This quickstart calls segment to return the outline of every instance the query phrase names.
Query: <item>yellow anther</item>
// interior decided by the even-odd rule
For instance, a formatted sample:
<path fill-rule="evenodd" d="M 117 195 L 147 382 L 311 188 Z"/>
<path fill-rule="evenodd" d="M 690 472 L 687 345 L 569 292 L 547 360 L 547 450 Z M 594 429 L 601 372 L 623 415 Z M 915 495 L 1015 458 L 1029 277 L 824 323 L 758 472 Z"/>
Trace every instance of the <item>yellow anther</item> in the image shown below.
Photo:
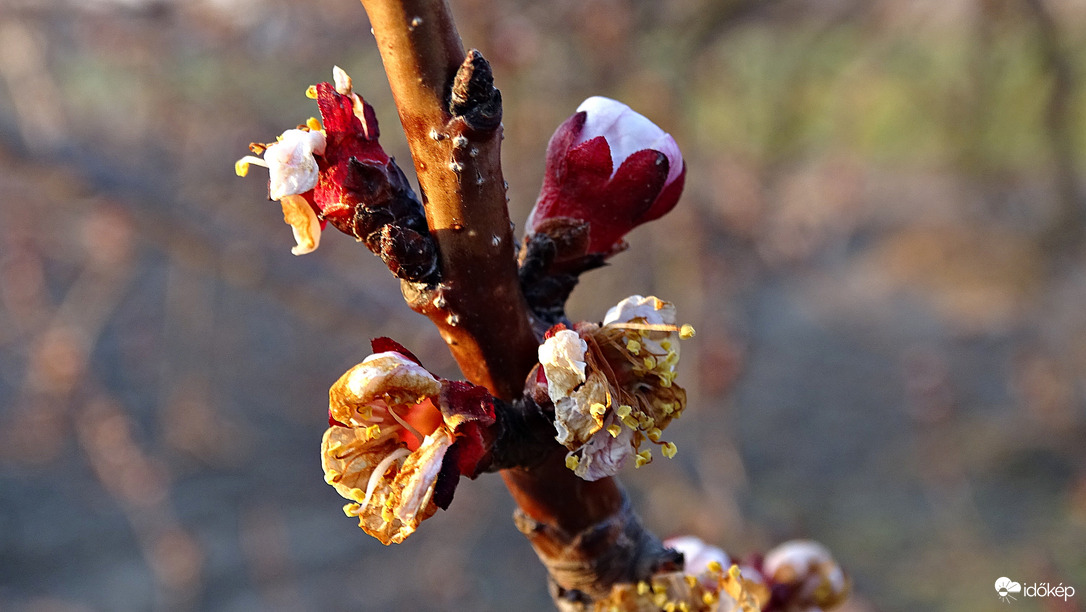
<path fill-rule="evenodd" d="M 341 476 L 340 472 L 333 469 L 326 470 L 325 477 L 326 483 L 330 485 L 337 481 Z"/>
<path fill-rule="evenodd" d="M 570 454 L 572 455 L 567 455 L 565 462 L 566 467 L 571 470 L 575 470 L 579 465 L 580 462 L 578 456 Z"/>
<path fill-rule="evenodd" d="M 657 427 L 652 427 L 647 433 L 647 437 L 653 442 L 658 442 L 662 435 L 662 430 Z"/>
<path fill-rule="evenodd" d="M 666 415 L 671 415 L 674 411 L 674 403 L 670 402 L 665 402 L 659 405 L 661 411 Z"/>
<path fill-rule="evenodd" d="M 356 488 L 350 490 L 350 499 L 360 503 L 365 501 L 365 492 L 361 489 Z"/>
<path fill-rule="evenodd" d="M 672 343 L 668 340 L 662 340 L 659 344 L 664 350 L 669 351 L 672 347 Z"/>
<path fill-rule="evenodd" d="M 685 601 L 681 601 L 680 603 L 679 601 L 678 608 L 679 612 L 689 612 L 690 610 L 689 606 L 688 605 Z"/>
<path fill-rule="evenodd" d="M 645 595 L 650 591 L 650 587 L 648 583 L 644 581 L 639 581 L 637 584 L 637 591 L 638 595 Z"/>
<path fill-rule="evenodd" d="M 617 438 L 617 437 L 621 431 L 621 427 L 616 424 L 610 424 L 606 429 L 608 433 L 613 437 L 611 438 Z"/>
<path fill-rule="evenodd" d="M 622 419 L 622 423 L 631 429 L 635 430 L 639 428 L 639 424 L 637 420 L 633 417 L 628 415 L 628 416 Z"/>
<path fill-rule="evenodd" d="M 646 450 L 640 452 L 636 454 L 635 459 L 635 467 L 639 468 L 646 464 L 650 463 L 652 460 L 651 451 Z"/>
<path fill-rule="evenodd" d="M 371 440 L 375 439 L 380 436 L 381 430 L 380 426 L 376 423 L 365 428 L 365 434 L 367 440 Z"/>
<path fill-rule="evenodd" d="M 392 509 L 388 507 L 384 507 L 382 510 L 381 515 L 382 518 L 385 522 L 390 523 L 394 520 L 395 517 Z"/>
<path fill-rule="evenodd" d="M 653 583 L 652 588 L 653 592 L 658 595 L 662 594 L 666 594 L 667 588 L 665 584 L 659 583 Z"/>
<path fill-rule="evenodd" d="M 641 413 L 638 417 L 638 421 L 640 428 L 645 430 L 649 430 L 655 426 L 655 422 L 652 417 Z"/>
<path fill-rule="evenodd" d="M 632 406 L 628 405 L 620 405 L 615 411 L 617 415 L 620 419 L 624 419 L 630 415 L 632 411 Z"/>
<path fill-rule="evenodd" d="M 660 310 L 664 308 L 666 304 L 666 303 L 658 298 L 654 298 L 653 302 L 653 306 L 655 310 Z"/>
<path fill-rule="evenodd" d="M 347 517 L 358 516 L 361 508 L 360 504 L 354 503 L 349 503 L 343 506 L 343 511 Z"/>
<path fill-rule="evenodd" d="M 722 574 L 724 571 L 723 565 L 717 560 L 712 560 L 707 564 L 707 568 L 709 572 L 716 574 Z"/>
<path fill-rule="evenodd" d="M 689 587 L 693 588 L 697 583 L 697 577 L 693 575 L 684 575 L 684 580 Z"/>
<path fill-rule="evenodd" d="M 677 608 L 676 607 L 676 603 L 673 601 L 667 601 L 663 608 L 664 612 L 676 612 Z"/>
<path fill-rule="evenodd" d="M 658 607 L 663 608 L 667 600 L 666 592 L 659 592 L 654 594 L 654 604 Z"/>
<path fill-rule="evenodd" d="M 605 405 L 597 402 L 598 403 L 593 403 L 590 407 L 590 413 L 594 416 L 601 417 L 605 414 L 607 409 Z"/>
<path fill-rule="evenodd" d="M 677 453 L 677 445 L 673 442 L 667 442 L 662 446 L 661 451 L 664 456 L 669 459 L 674 457 Z"/>
<path fill-rule="evenodd" d="M 627 350 L 631 353 L 635 355 L 639 354 L 641 348 L 641 344 L 637 340 L 629 339 L 626 345 Z"/>
<path fill-rule="evenodd" d="M 712 591 L 708 591 L 702 594 L 702 600 L 705 605 L 711 607 L 715 606 L 718 602 L 718 598 Z"/>
<path fill-rule="evenodd" d="M 315 85 L 310 85 L 305 92 L 305 96 L 310 99 L 317 99 L 317 89 Z"/>
<path fill-rule="evenodd" d="M 249 170 L 250 164 L 244 159 L 239 159 L 235 164 L 235 171 L 237 176 L 242 177 L 246 177 Z"/>
<path fill-rule="evenodd" d="M 679 335 L 681 339 L 688 339 L 694 337 L 695 331 L 692 325 L 688 324 L 683 324 L 680 329 Z"/>
<path fill-rule="evenodd" d="M 322 130 L 322 126 L 319 120 L 314 117 L 307 118 L 306 125 L 311 131 L 318 131 Z"/>
<path fill-rule="evenodd" d="M 664 388 L 669 388 L 672 386 L 672 382 L 671 378 L 661 374 L 660 377 L 660 386 Z"/>
<path fill-rule="evenodd" d="M 652 370 L 656 367 L 657 363 L 656 358 L 650 355 L 644 359 L 644 365 L 647 370 Z"/>

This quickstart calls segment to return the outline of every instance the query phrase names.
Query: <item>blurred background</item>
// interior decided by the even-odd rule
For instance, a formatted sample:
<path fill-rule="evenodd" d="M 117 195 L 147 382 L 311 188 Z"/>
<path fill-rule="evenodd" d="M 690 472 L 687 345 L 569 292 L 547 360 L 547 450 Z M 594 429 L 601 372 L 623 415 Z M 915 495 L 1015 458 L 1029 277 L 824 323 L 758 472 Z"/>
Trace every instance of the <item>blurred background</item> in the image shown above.
<path fill-rule="evenodd" d="M 451 1 L 463 38 L 492 61 L 505 102 L 504 158 L 513 218 L 520 225 L 535 200 L 549 134 L 589 94 L 620 98 L 675 135 L 689 167 L 686 194 L 673 214 L 630 235 L 631 249 L 585 279 L 568 310 L 574 319 L 599 320 L 608 306 L 633 293 L 655 294 L 674 302 L 699 335 L 684 345 L 681 383 L 690 391 L 690 410 L 667 431 L 681 453 L 622 476 L 644 521 L 661 536 L 692 532 L 740 557 L 797 536 L 827 544 L 855 579 L 850 610 L 991 610 L 996 578 L 1074 586 L 1070 601 L 1020 598 L 1014 610 L 1076 610 L 1086 605 L 1086 4 L 1078 0 L 589 0 Z M 46 612 L 105 610 L 549 610 L 543 570 L 510 519 L 513 505 L 496 475 L 461 483 L 455 502 L 402 545 L 384 548 L 339 511 L 343 501 L 323 480 L 318 457 L 329 384 L 368 353 L 368 339 L 386 334 L 408 346 L 439 374 L 457 378 L 456 367 L 430 323 L 403 306 L 396 282 L 375 258 L 347 237 L 329 232 L 316 254 L 293 257 L 293 241 L 257 167 L 246 180 L 233 175 L 249 141 L 264 141 L 318 113 L 302 92 L 341 65 L 378 112 L 385 148 L 412 167 L 363 9 L 354 0 L 0 0 L 0 610 Z"/>

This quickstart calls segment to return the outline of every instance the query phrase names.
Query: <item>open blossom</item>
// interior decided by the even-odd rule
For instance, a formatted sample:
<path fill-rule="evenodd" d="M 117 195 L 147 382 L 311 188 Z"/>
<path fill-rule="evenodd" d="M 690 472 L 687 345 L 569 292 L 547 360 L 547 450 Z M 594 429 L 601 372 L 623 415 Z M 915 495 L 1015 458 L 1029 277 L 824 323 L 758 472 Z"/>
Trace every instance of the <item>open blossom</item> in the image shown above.
<path fill-rule="evenodd" d="M 384 349 L 347 371 L 329 390 L 329 425 L 322 442 L 322 464 L 327 482 L 351 502 L 344 507 L 345 514 L 359 518 L 359 527 L 385 544 L 401 542 L 438 509 L 448 507 L 460 476 L 476 477 L 479 462 L 486 452 L 482 429 L 494 422 L 493 400 L 485 389 L 461 382 L 438 379 L 423 368 L 409 352 L 388 339 L 375 340 L 374 350 Z"/>
<path fill-rule="evenodd" d="M 579 323 L 569 330 L 560 325 L 551 330 L 538 352 L 542 375 L 537 384 L 546 384 L 546 394 L 554 406 L 556 439 L 568 449 L 566 464 L 581 478 L 594 480 L 613 475 L 633 456 L 638 467 L 651 461 L 651 451 L 639 449 L 646 440 L 660 446 L 665 457 L 673 457 L 677 450 L 674 443 L 661 440 L 663 431 L 673 419 L 680 416 L 685 405 L 685 391 L 674 383 L 679 355 L 678 340 L 693 335 L 690 326 L 676 326 L 674 305 L 656 298 L 635 295 L 624 300 L 608 311 L 602 325 Z"/>
<path fill-rule="evenodd" d="M 684 184 L 686 168 L 675 140 L 652 122 L 620 102 L 597 96 L 585 100 L 573 115 L 558 128 L 548 144 L 545 175 L 540 195 L 526 223 L 526 233 L 542 231 L 547 222 L 560 219 L 573 219 L 587 223 L 589 230 L 587 253 L 608 255 L 623 248 L 623 236 L 638 225 L 656 219 L 670 211 L 677 202 Z"/>

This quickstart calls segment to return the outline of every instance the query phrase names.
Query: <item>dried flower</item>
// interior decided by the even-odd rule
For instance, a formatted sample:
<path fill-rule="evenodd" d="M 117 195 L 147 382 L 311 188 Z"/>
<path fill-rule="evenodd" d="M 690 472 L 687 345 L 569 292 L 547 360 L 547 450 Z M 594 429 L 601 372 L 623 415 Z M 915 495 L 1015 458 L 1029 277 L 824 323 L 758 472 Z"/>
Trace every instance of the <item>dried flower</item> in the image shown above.
<path fill-rule="evenodd" d="M 661 446 L 661 453 L 670 458 L 677 450 L 675 444 L 661 440 L 662 432 L 672 420 L 680 416 L 685 405 L 685 391 L 674 383 L 679 355 L 678 341 L 686 327 L 676 327 L 674 305 L 655 298 L 634 295 L 624 300 L 608 311 L 603 324 L 582 323 L 569 330 L 559 325 L 551 331 L 539 349 L 539 359 L 546 387 L 546 396 L 554 405 L 556 439 L 568 448 L 567 466 L 585 480 L 594 480 L 614 475 L 632 455 L 638 467 L 651 461 L 651 451 L 640 449 L 645 440 Z"/>
<path fill-rule="evenodd" d="M 352 503 L 343 507 L 346 515 L 359 517 L 359 527 L 385 544 L 402 541 L 439 508 L 448 508 L 460 475 L 474 477 L 486 449 L 483 429 L 494 422 L 493 398 L 482 388 L 465 383 L 438 379 L 424 369 L 410 353 L 389 339 L 374 341 L 374 350 L 387 349 L 372 355 L 346 372 L 329 390 L 329 425 L 322 442 L 322 462 L 327 482 Z"/>
<path fill-rule="evenodd" d="M 623 236 L 635 227 L 664 215 L 674 207 L 682 191 L 686 171 L 679 148 L 673 138 L 649 120 L 620 102 L 599 96 L 586 99 L 573 115 L 557 129 L 548 146 L 545 176 L 540 195 L 526 223 L 526 233 L 531 234 L 549 221 L 562 218 L 579 220 L 588 224 L 589 234 L 586 253 L 608 255 L 624 249 Z"/>
<path fill-rule="evenodd" d="M 402 172 L 379 144 L 379 130 L 374 109 L 354 92 L 351 78 L 336 66 L 333 70 L 333 83 L 324 82 L 310 87 L 306 94 L 317 101 L 321 119 L 310 118 L 305 124 L 284 132 L 275 143 L 249 145 L 254 153 L 264 157 L 246 156 L 236 163 L 236 173 L 245 177 L 251 164 L 269 168 L 269 197 L 282 203 L 285 221 L 292 226 L 298 245 L 291 251 L 297 254 L 312 252 L 319 243 L 320 232 L 326 222 L 364 242 L 369 249 L 381 256 L 398 277 L 416 281 L 427 279 L 436 269 L 436 252 L 429 235 L 424 212 Z"/>

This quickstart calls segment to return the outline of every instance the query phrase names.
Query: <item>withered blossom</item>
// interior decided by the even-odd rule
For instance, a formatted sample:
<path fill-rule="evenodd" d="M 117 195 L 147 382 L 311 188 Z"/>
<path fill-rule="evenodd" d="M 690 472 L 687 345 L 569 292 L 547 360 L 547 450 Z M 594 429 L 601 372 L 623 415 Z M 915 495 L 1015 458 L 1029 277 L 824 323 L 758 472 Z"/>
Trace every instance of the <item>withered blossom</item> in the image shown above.
<path fill-rule="evenodd" d="M 317 249 L 321 232 L 326 223 L 364 242 L 369 249 L 378 254 L 398 277 L 414 281 L 425 280 L 436 271 L 435 250 L 429 235 L 423 209 L 400 169 L 379 144 L 379 129 L 374 109 L 355 92 L 350 77 L 338 66 L 333 71 L 333 83 L 324 82 L 310 87 L 305 94 L 317 101 L 321 119 L 310 118 L 305 124 L 283 132 L 274 143 L 249 145 L 255 155 L 243 157 L 235 165 L 237 174 L 245 177 L 251 164 L 269 168 L 269 198 L 281 202 L 285 221 L 292 226 L 297 244 L 291 251 L 298 255 Z"/>
<path fill-rule="evenodd" d="M 581 322 L 569 330 L 560 325 L 551 330 L 538 352 L 547 394 L 554 407 L 556 439 L 570 450 L 565 464 L 583 479 L 592 480 L 614 475 L 632 455 L 638 468 L 652 460 L 651 450 L 640 450 L 646 440 L 660 446 L 664 457 L 673 457 L 677 450 L 674 443 L 661 440 L 662 432 L 673 419 L 680 416 L 685 405 L 685 391 L 674 383 L 679 355 L 678 340 L 693 335 L 692 327 L 675 325 L 675 306 L 658 298 L 635 295 L 627 298 L 608 311 L 602 325 Z"/>
<path fill-rule="evenodd" d="M 460 475 L 476 477 L 478 464 L 487 451 L 483 429 L 494 422 L 493 399 L 483 387 L 433 377 L 408 350 L 385 338 L 374 341 L 374 353 L 348 371 L 329 389 L 329 427 L 322 440 L 322 463 L 326 480 L 344 497 L 353 501 L 343 508 L 347 515 L 359 518 L 359 527 L 385 544 L 400 543 L 439 508 L 448 508 Z"/>

